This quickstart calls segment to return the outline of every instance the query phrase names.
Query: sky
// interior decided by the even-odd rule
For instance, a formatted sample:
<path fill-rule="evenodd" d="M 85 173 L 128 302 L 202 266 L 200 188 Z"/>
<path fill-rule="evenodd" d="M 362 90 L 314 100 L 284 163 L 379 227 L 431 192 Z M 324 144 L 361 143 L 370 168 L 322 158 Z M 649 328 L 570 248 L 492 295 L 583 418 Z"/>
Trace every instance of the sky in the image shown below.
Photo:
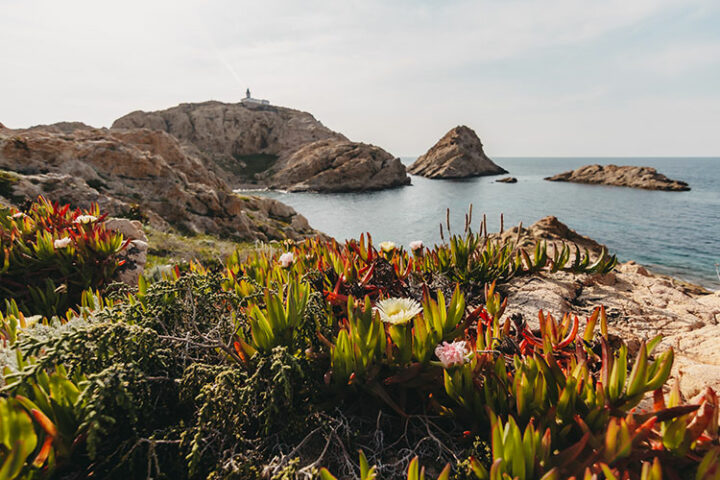
<path fill-rule="evenodd" d="M 391 0 L 136 1 L 0 0 L 0 122 L 13 129 L 60 121 L 80 121 L 100 127 L 131 111 L 164 109 L 183 102 L 217 101 L 238 102 L 248 86 L 254 95 L 276 104 L 311 112 L 322 123 L 354 140 L 378 145 L 398 156 L 421 155 L 452 127 L 465 123 L 478 133 L 489 156 L 720 156 L 720 1 L 716 0 Z"/>

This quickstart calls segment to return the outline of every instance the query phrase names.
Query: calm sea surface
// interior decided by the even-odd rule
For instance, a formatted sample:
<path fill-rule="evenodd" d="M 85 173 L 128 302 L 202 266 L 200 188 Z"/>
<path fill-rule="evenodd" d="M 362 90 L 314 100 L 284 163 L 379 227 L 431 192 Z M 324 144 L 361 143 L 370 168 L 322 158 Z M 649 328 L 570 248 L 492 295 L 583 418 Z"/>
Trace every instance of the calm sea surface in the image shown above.
<path fill-rule="evenodd" d="M 476 230 L 483 213 L 487 214 L 490 232 L 499 229 L 499 214 L 504 214 L 506 228 L 522 221 L 526 227 L 546 215 L 554 215 L 571 228 L 606 245 L 623 260 L 634 260 L 655 270 L 699 283 L 710 289 L 720 288 L 714 265 L 720 261 L 720 158 L 495 158 L 496 162 L 518 179 L 518 184 L 495 183 L 496 177 L 483 177 L 460 180 L 432 180 L 412 175 L 412 186 L 378 192 L 354 194 L 327 194 L 264 192 L 259 193 L 285 202 L 307 217 L 312 226 L 341 240 L 358 237 L 362 232 L 370 232 L 376 242 L 388 240 L 403 244 L 419 239 L 430 245 L 440 241 L 438 224 L 445 219 L 445 209 L 450 207 L 453 231 L 461 231 L 468 206 L 473 203 L 473 222 Z M 652 166 L 670 178 L 687 181 L 692 189 L 688 192 L 667 192 L 544 181 L 545 177 L 591 163 Z M 415 158 L 403 158 L 403 163 L 410 164 Z"/>

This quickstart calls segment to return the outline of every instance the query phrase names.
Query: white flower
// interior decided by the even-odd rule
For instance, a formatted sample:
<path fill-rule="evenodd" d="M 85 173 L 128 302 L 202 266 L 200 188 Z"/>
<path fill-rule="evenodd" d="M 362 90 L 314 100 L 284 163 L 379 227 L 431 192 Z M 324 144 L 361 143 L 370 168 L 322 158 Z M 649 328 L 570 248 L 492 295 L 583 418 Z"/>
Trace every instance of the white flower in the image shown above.
<path fill-rule="evenodd" d="M 71 238 L 67 237 L 63 237 L 63 238 L 56 239 L 54 242 L 54 248 L 57 249 L 61 249 L 69 246 L 72 242 Z"/>
<path fill-rule="evenodd" d="M 11 216 L 12 219 L 16 219 L 25 217 L 26 216 L 25 213 L 21 212 L 17 212 Z"/>
<path fill-rule="evenodd" d="M 454 366 L 463 364 L 467 362 L 470 353 L 468 349 L 465 341 L 455 341 L 451 343 L 443 342 L 436 347 L 435 354 L 438 357 L 444 368 L 448 368 Z"/>
<path fill-rule="evenodd" d="M 74 221 L 74 223 L 78 223 L 85 224 L 97 221 L 97 217 L 96 217 L 92 215 L 79 215 Z"/>
<path fill-rule="evenodd" d="M 378 302 L 374 309 L 379 313 L 381 321 L 395 325 L 399 325 L 407 323 L 422 312 L 422 308 L 418 302 L 412 299 L 406 298 L 388 298 Z"/>
<path fill-rule="evenodd" d="M 285 252 L 280 256 L 278 260 L 280 264 L 281 264 L 283 268 L 288 268 L 293 264 L 294 260 L 294 256 L 292 252 Z"/>
<path fill-rule="evenodd" d="M 390 241 L 384 241 L 379 244 L 381 251 L 388 253 L 392 252 L 396 249 L 396 245 L 394 242 Z"/>
<path fill-rule="evenodd" d="M 409 247 L 412 251 L 415 251 L 422 250 L 424 246 L 423 242 L 421 240 L 418 240 L 410 242 Z"/>
<path fill-rule="evenodd" d="M 25 323 L 26 327 L 31 327 L 35 325 L 36 324 L 40 323 L 43 317 L 42 315 L 35 315 L 31 316 L 25 317 Z"/>

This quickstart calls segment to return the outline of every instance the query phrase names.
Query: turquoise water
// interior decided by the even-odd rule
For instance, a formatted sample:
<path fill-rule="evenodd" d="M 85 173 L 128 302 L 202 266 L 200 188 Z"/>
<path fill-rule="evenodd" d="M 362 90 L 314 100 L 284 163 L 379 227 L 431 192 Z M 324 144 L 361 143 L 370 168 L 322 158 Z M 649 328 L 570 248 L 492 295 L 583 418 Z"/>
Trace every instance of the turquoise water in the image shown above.
<path fill-rule="evenodd" d="M 521 221 L 527 226 L 547 215 L 554 215 L 571 228 L 606 245 L 623 260 L 634 260 L 655 270 L 699 283 L 711 289 L 720 288 L 714 265 L 720 261 L 720 158 L 496 158 L 496 162 L 518 179 L 518 184 L 502 184 L 493 182 L 499 177 L 483 177 L 459 180 L 431 180 L 412 175 L 412 186 L 378 192 L 354 194 L 324 194 L 267 192 L 261 193 L 285 202 L 307 217 L 312 226 L 341 240 L 358 236 L 368 230 L 376 241 L 390 240 L 406 245 L 413 240 L 422 239 L 427 245 L 439 242 L 439 222 L 444 221 L 446 208 L 451 208 L 451 222 L 456 231 L 461 231 L 468 205 L 473 204 L 474 224 L 477 229 L 483 213 L 487 214 L 490 231 L 498 230 L 500 213 L 504 213 L 505 225 L 511 226 Z M 667 192 L 543 181 L 545 177 L 591 163 L 653 166 L 670 178 L 687 181 L 693 190 L 687 192 Z M 410 164 L 415 158 L 403 158 L 403 163 Z"/>

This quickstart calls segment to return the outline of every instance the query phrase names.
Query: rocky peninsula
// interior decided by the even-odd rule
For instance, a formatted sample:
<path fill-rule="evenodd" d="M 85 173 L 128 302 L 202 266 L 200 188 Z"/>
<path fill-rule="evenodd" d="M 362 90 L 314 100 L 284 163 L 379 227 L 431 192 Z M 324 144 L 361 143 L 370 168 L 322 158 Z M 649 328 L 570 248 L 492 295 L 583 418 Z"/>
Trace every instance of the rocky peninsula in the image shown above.
<path fill-rule="evenodd" d="M 0 202 L 19 206 L 42 195 L 59 202 L 85 208 L 96 202 L 103 211 L 113 216 L 139 219 L 160 230 L 174 228 L 181 232 L 214 234 L 237 240 L 301 239 L 316 233 L 304 217 L 288 206 L 275 200 L 253 196 L 241 196 L 234 193 L 222 177 L 222 170 L 215 164 L 181 144 L 175 137 L 162 131 L 139 128 L 116 130 L 96 129 L 80 123 L 63 123 L 20 130 L 0 129 Z"/>
<path fill-rule="evenodd" d="M 484 152 L 482 143 L 476 133 L 467 126 L 457 126 L 448 132 L 432 147 L 423 155 L 418 158 L 408 169 L 410 173 L 430 178 L 461 178 L 509 173 L 489 159 Z"/>
<path fill-rule="evenodd" d="M 650 167 L 606 165 L 593 164 L 585 166 L 550 177 L 546 177 L 545 180 L 592 184 L 610 185 L 652 190 L 677 191 L 688 191 L 691 189 L 686 182 L 670 179 L 664 175 L 657 172 L 655 168 Z"/>
<path fill-rule="evenodd" d="M 234 188 L 260 188 L 264 187 L 296 191 L 339 192 L 377 190 L 410 184 L 410 180 L 400 160 L 379 147 L 350 141 L 345 136 L 326 127 L 309 113 L 273 105 L 250 103 L 224 103 L 212 101 L 203 103 L 185 104 L 157 112 L 133 112 L 115 121 L 111 130 L 146 128 L 166 132 L 178 139 L 184 148 L 216 165 L 216 174 Z"/>

